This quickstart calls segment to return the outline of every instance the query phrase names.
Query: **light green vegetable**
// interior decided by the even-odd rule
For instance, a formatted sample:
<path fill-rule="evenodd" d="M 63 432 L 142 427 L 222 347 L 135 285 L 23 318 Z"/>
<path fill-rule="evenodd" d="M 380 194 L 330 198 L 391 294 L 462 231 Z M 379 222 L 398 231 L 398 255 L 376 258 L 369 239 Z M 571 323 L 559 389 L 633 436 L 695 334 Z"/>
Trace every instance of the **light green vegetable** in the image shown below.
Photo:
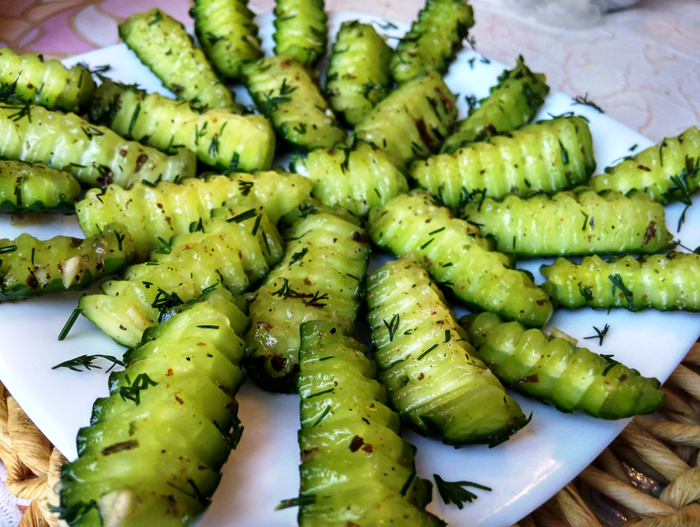
<path fill-rule="evenodd" d="M 478 107 L 470 108 L 468 117 L 457 123 L 455 132 L 445 142 L 440 153 L 453 153 L 471 142 L 478 141 L 490 136 L 514 130 L 522 126 L 532 119 L 539 108 L 544 103 L 544 98 L 549 91 L 544 74 L 534 73 L 525 65 L 523 57 L 520 56 L 514 69 L 504 71 L 498 78 L 498 83 L 490 89 L 490 95 L 478 102 Z"/>
<path fill-rule="evenodd" d="M 78 200 L 80 193 L 80 184 L 67 172 L 54 169 L 42 164 L 31 164 L 20 161 L 0 161 L 0 213 L 28 212 L 55 213 L 74 213 L 74 203 Z"/>
<path fill-rule="evenodd" d="M 487 198 L 482 201 L 469 203 L 463 210 L 464 219 L 478 226 L 482 236 L 491 235 L 497 239 L 497 250 L 526 257 L 618 253 L 626 252 L 639 253 L 656 253 L 669 249 L 674 238 L 665 225 L 665 212 L 663 206 L 645 194 L 636 191 L 627 196 L 615 191 L 608 191 L 598 194 L 585 187 L 581 187 L 572 191 L 560 192 L 552 196 L 538 195 L 525 199 L 510 195 L 501 200 Z"/>
<path fill-rule="evenodd" d="M 413 23 L 411 28 L 400 41 L 391 59 L 391 71 L 394 79 L 400 84 L 420 76 L 434 72 L 444 74 L 455 57 L 457 51 L 461 49 L 463 40 L 467 37 L 469 28 L 474 25 L 473 8 L 464 0 L 426 0 L 425 7 L 419 12 L 417 21 Z"/>
<path fill-rule="evenodd" d="M 406 170 L 413 159 L 425 159 L 438 151 L 444 139 L 448 134 L 457 117 L 456 98 L 438 74 L 432 73 L 426 77 L 409 82 L 398 88 L 377 104 L 364 120 L 355 127 L 356 137 L 372 144 L 385 151 L 400 170 Z"/>
<path fill-rule="evenodd" d="M 331 206 L 338 204 L 343 206 L 358 217 L 366 217 L 371 207 L 384 205 L 394 197 L 408 191 L 408 185 L 404 176 L 393 164 L 384 152 L 363 141 L 358 141 L 350 148 L 341 143 L 331 150 L 317 149 L 311 152 L 306 159 L 299 156 L 293 157 L 291 165 L 294 171 L 307 177 L 313 182 L 313 195 L 326 205 Z"/>
<path fill-rule="evenodd" d="M 592 352 L 585 348 L 579 348 L 564 338 L 554 338 L 537 329 L 527 329 L 517 322 L 503 323 L 497 315 L 485 312 L 464 325 L 478 348 L 479 355 L 493 372 L 502 382 L 524 395 L 532 397 L 554 406 L 560 411 L 585 413 L 600 419 L 616 420 L 656 412 L 664 400 L 665 393 L 659 389 L 660 383 L 657 379 L 643 377 L 637 370 L 631 369 L 610 358 Z"/>
<path fill-rule="evenodd" d="M 459 446 L 474 443 L 497 444 L 507 439 L 528 422 L 516 401 L 506 394 L 500 383 L 483 364 L 470 344 L 466 332 L 459 327 L 451 310 L 446 306 L 442 294 L 423 268 L 409 256 L 388 263 L 368 276 L 367 286 L 368 322 L 374 347 L 373 355 L 380 370 L 379 379 L 388 389 L 393 405 L 410 425 L 422 434 L 439 438 L 448 444 Z"/>
<path fill-rule="evenodd" d="M 154 182 L 159 181 L 177 181 L 195 176 L 197 157 L 190 151 L 180 147 L 174 155 L 168 155 L 148 146 L 144 146 L 134 141 L 125 140 L 106 127 L 93 125 L 75 115 L 51 111 L 39 106 L 1 105 L 0 110 L 0 157 L 9 160 L 20 160 L 33 163 L 43 163 L 60 170 L 65 168 L 84 186 L 101 187 L 113 184 L 128 188 L 140 181 Z"/>
<path fill-rule="evenodd" d="M 607 262 L 597 256 L 585 257 L 579 265 L 560 257 L 554 264 L 541 267 L 541 273 L 548 279 L 542 286 L 557 304 L 566 308 L 576 308 L 586 306 L 603 309 L 624 308 L 635 311 L 651 308 L 664 311 L 673 310 L 700 311 L 700 279 L 698 275 L 700 255 L 672 252 L 667 255 L 650 255 L 637 259 L 627 256 Z"/>
<path fill-rule="evenodd" d="M 240 112 L 240 106 L 235 104 L 233 95 L 218 79 L 202 50 L 194 46 L 193 38 L 186 33 L 183 25 L 159 9 L 152 9 L 148 11 L 131 15 L 126 21 L 119 25 L 119 35 L 124 42 L 151 71 L 162 81 L 164 86 L 175 94 L 178 99 L 209 108 L 225 108 Z"/>
<path fill-rule="evenodd" d="M 128 86 L 112 82 L 103 82 L 97 90 L 90 107 L 90 117 L 93 122 L 105 125 L 122 136 L 142 142 L 164 151 L 171 151 L 178 147 L 185 147 L 194 152 L 200 161 L 221 171 L 236 170 L 247 172 L 269 169 L 272 165 L 276 142 L 274 130 L 265 117 L 257 114 L 239 115 L 222 108 L 202 109 L 185 102 L 178 102 L 156 93 L 147 94 L 133 85 Z"/>
<path fill-rule="evenodd" d="M 513 267 L 511 260 L 504 254 L 492 251 L 489 240 L 480 237 L 477 228 L 462 220 L 453 218 L 449 210 L 435 204 L 432 197 L 424 191 L 414 191 L 410 194 L 398 196 L 381 208 L 371 209 L 368 224 L 368 232 L 374 243 L 399 257 L 414 252 L 418 262 L 427 270 L 435 281 L 449 289 L 470 308 L 495 312 L 509 320 L 517 320 L 529 327 L 543 327 L 552 314 L 553 307 L 548 295 L 534 284 L 531 276 Z"/>
<path fill-rule="evenodd" d="M 426 527 L 438 527 L 444 523 L 423 509 L 432 499 L 432 483 L 416 477 L 414 460 L 416 448 L 400 438 L 401 427 L 399 415 L 389 408 L 386 390 L 376 380 L 376 365 L 366 357 L 367 348 L 345 334 L 348 329 L 331 321 L 310 321 L 301 324 L 300 370 L 297 385 L 301 397 L 299 443 L 302 455 L 299 523 L 300 527 L 333 527 L 341 525 L 389 525 L 399 519 L 407 525 Z"/>
<path fill-rule="evenodd" d="M 337 142 L 345 140 L 346 132 L 340 126 L 328 104 L 322 95 L 318 85 L 311 72 L 301 62 L 289 55 L 279 55 L 245 65 L 243 69 L 245 84 L 260 112 L 271 120 L 277 132 L 292 145 L 302 150 L 308 150 L 318 147 L 331 148 Z"/>
<path fill-rule="evenodd" d="M 195 0 L 195 6 L 190 10 L 190 15 L 195 19 L 195 33 L 205 53 L 215 69 L 223 79 L 240 79 L 243 63 L 261 58 L 264 54 L 261 48 L 261 41 L 258 35 L 258 28 L 253 20 L 255 15 L 247 6 L 249 0 Z"/>
<path fill-rule="evenodd" d="M 487 196 L 497 198 L 508 194 L 527 195 L 537 192 L 553 193 L 585 183 L 596 167 L 590 130 L 582 118 L 575 116 L 538 122 L 507 134 L 485 138 L 482 142 L 472 143 L 458 150 L 453 154 L 442 154 L 414 163 L 411 169 L 411 175 L 421 186 L 440 198 L 446 206 L 457 210 L 470 201 Z"/>
<path fill-rule="evenodd" d="M 311 69 L 315 66 L 325 55 L 327 40 L 327 16 L 324 10 L 324 0 L 276 0 L 274 11 L 275 19 L 274 23 L 275 29 L 273 36 L 275 42 L 274 53 L 278 55 L 291 55 Z"/>
<path fill-rule="evenodd" d="M 392 83 L 389 67 L 392 50 L 371 24 L 363 24 L 358 21 L 351 21 L 342 23 L 333 46 L 328 68 L 326 89 L 331 107 L 337 114 L 342 115 L 345 121 L 352 126 L 359 124 L 379 101 L 387 95 Z"/>

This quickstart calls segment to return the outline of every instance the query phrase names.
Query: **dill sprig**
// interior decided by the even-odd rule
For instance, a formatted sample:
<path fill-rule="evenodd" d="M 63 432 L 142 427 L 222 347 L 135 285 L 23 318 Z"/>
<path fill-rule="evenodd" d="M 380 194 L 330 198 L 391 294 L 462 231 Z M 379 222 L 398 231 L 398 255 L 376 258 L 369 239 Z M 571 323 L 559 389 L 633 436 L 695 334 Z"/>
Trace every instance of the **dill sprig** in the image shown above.
<path fill-rule="evenodd" d="M 383 322 L 389 332 L 390 343 L 392 342 L 397 331 L 400 323 L 400 314 L 394 314 L 390 322 L 388 324 L 385 319 Z"/>
<path fill-rule="evenodd" d="M 112 362 L 112 365 L 107 369 L 105 373 L 109 372 L 117 365 L 124 366 L 122 361 L 113 356 L 100 354 L 93 355 L 83 355 L 58 364 L 52 367 L 52 371 L 59 368 L 67 368 L 73 371 L 79 372 L 91 370 L 92 368 L 99 369 L 103 368 L 92 363 L 98 358 L 102 358 Z M 79 368 L 85 368 L 84 370 Z"/>
<path fill-rule="evenodd" d="M 119 391 L 119 394 L 123 401 L 129 400 L 133 401 L 137 407 L 140 403 L 140 396 L 141 392 L 147 389 L 151 386 L 156 386 L 159 382 L 154 381 L 145 373 L 141 373 L 136 378 L 134 382 L 129 386 L 122 386 Z M 129 378 L 128 375 L 126 376 L 127 382 L 129 382 Z"/>
<path fill-rule="evenodd" d="M 616 288 L 620 289 L 628 303 L 628 308 L 630 311 L 634 311 L 633 300 L 633 293 L 625 286 L 622 278 L 620 274 L 616 274 L 614 275 L 609 275 L 609 278 L 612 283 L 612 296 L 615 297 Z"/>
<path fill-rule="evenodd" d="M 297 507 L 302 507 L 308 505 L 314 504 L 316 500 L 316 494 L 308 494 L 310 495 L 305 495 L 294 498 L 283 500 L 276 506 L 275 510 L 280 510 L 288 508 Z"/>
<path fill-rule="evenodd" d="M 604 339 L 606 336 L 610 328 L 610 325 L 606 323 L 603 329 L 601 330 L 594 326 L 593 325 L 593 329 L 596 331 L 596 335 L 585 337 L 583 338 L 586 339 L 599 339 L 599 345 L 602 346 Z"/>
<path fill-rule="evenodd" d="M 450 482 L 444 481 L 438 474 L 433 474 L 438 491 L 445 504 L 449 505 L 451 503 L 455 504 L 459 509 L 463 508 L 464 502 L 471 502 L 479 497 L 463 487 L 471 487 L 491 492 L 491 488 L 473 482 L 465 481 Z"/>
<path fill-rule="evenodd" d="M 601 107 L 588 98 L 588 92 L 584 96 L 578 95 L 571 104 L 572 106 L 580 104 L 581 105 L 586 105 L 591 107 L 601 113 L 605 113 Z"/>
<path fill-rule="evenodd" d="M 604 358 L 608 364 L 607 365 L 604 369 L 602 373 L 602 376 L 606 376 L 609 371 L 615 366 L 621 363 L 612 358 L 614 355 L 601 354 L 600 356 Z"/>

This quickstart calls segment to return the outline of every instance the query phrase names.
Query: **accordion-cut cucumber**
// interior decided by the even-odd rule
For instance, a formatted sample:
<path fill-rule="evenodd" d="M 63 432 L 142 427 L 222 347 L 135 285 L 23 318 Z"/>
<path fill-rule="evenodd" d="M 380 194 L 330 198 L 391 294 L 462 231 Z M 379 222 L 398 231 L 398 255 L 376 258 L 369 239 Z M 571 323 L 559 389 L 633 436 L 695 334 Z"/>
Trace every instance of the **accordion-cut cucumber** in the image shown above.
<path fill-rule="evenodd" d="M 255 15 L 247 6 L 249 0 L 195 0 L 195 5 L 190 11 L 190 15 L 195 19 L 195 32 L 204 51 L 214 68 L 223 79 L 239 79 L 241 75 L 241 68 L 243 63 L 261 58 L 264 54 L 261 48 L 261 42 L 258 36 L 258 28 L 253 20 Z"/>
<path fill-rule="evenodd" d="M 273 52 L 277 55 L 287 55 L 292 56 L 310 68 L 314 68 L 325 54 L 327 42 L 327 16 L 324 10 L 324 0 L 276 0 L 276 5 L 273 12 L 276 17 L 274 22 L 275 30 L 273 37 L 275 44 Z"/>
<path fill-rule="evenodd" d="M 477 108 L 470 110 L 467 118 L 457 123 L 455 133 L 448 138 L 441 149 L 441 153 L 452 153 L 472 142 L 494 135 L 514 130 L 522 126 L 532 119 L 539 108 L 544 103 L 544 98 L 549 91 L 544 74 L 534 73 L 525 65 L 523 57 L 520 56 L 514 69 L 504 71 L 498 78 L 498 83 L 490 89 L 490 96 L 480 100 Z"/>
<path fill-rule="evenodd" d="M 434 203 L 430 195 L 422 191 L 414 191 L 410 194 L 398 196 L 387 204 L 370 212 L 368 230 L 373 242 L 400 257 L 414 251 L 418 261 L 438 283 L 450 289 L 454 295 L 473 309 L 496 312 L 506 319 L 519 321 L 529 327 L 543 327 L 552 314 L 553 306 L 547 294 L 535 285 L 531 277 L 524 272 L 513 268 L 511 260 L 504 254 L 491 251 L 489 241 L 479 236 L 478 229 L 465 221 L 453 218 L 449 210 Z"/>
<path fill-rule="evenodd" d="M 600 309 L 621 308 L 637 311 L 649 308 L 665 311 L 673 310 L 700 311 L 700 255 L 671 251 L 667 256 L 661 255 L 644 256 L 638 259 L 628 256 L 607 262 L 597 256 L 585 257 L 579 265 L 559 257 L 553 265 L 542 266 L 540 273 L 548 279 L 542 286 L 551 296 L 554 302 L 563 307 L 572 308 L 587 306 Z"/>
<path fill-rule="evenodd" d="M 631 157 L 627 158 L 616 165 L 606 168 L 605 173 L 591 178 L 589 185 L 595 190 L 611 189 L 626 193 L 633 189 L 643 191 L 658 201 L 664 203 L 678 200 L 690 206 L 690 195 L 700 187 L 700 131 L 695 124 L 676 137 L 666 138 L 657 145 L 648 148 Z"/>
<path fill-rule="evenodd" d="M 463 218 L 479 227 L 482 236 L 493 235 L 497 240 L 497 251 L 528 257 L 617 253 L 657 253 L 670 248 L 673 237 L 666 227 L 664 207 L 644 193 L 634 191 L 627 196 L 615 191 L 608 191 L 598 194 L 584 187 L 575 190 L 557 193 L 552 196 L 538 195 L 528 198 L 507 195 L 502 201 L 487 198 L 482 201 L 469 203 L 463 210 Z"/>
<path fill-rule="evenodd" d="M 0 161 L 0 213 L 26 212 L 59 213 L 74 213 L 74 203 L 78 200 L 80 193 L 80 185 L 75 178 L 65 171 L 60 171 L 41 164 L 31 164 L 20 161 Z"/>
<path fill-rule="evenodd" d="M 285 255 L 280 265 L 269 274 L 264 284 L 255 294 L 250 306 L 251 328 L 246 336 L 247 346 L 246 370 L 252 379 L 266 391 L 293 392 L 296 387 L 296 376 L 299 370 L 298 360 L 299 348 L 299 325 L 309 320 L 331 320 L 343 327 L 353 328 L 358 311 L 370 249 L 369 243 L 357 219 L 343 209 L 326 207 L 317 202 L 306 202 L 282 219 L 280 231 L 287 244 Z"/>
<path fill-rule="evenodd" d="M 277 132 L 292 145 L 302 150 L 308 150 L 318 147 L 332 148 L 335 143 L 345 139 L 346 133 L 340 126 L 328 104 L 322 95 L 318 85 L 311 72 L 301 62 L 289 55 L 278 55 L 245 65 L 243 69 L 245 84 L 260 112 L 271 120 Z"/>
<path fill-rule="evenodd" d="M 178 185 L 163 183 L 153 186 L 137 184 L 130 191 L 111 185 L 104 192 L 90 191 L 75 207 L 81 227 L 87 235 L 91 235 L 104 225 L 113 221 L 118 221 L 126 225 L 132 234 L 136 249 L 136 262 L 144 261 L 148 252 L 161 247 L 158 237 L 168 240 L 174 235 L 188 233 L 202 218 L 207 219 L 213 209 L 226 205 L 227 201 L 240 196 L 247 196 L 261 204 L 271 222 L 276 223 L 281 216 L 289 212 L 310 196 L 312 183 L 300 175 L 269 171 L 254 175 L 239 173 L 228 176 L 212 176 L 205 180 L 189 179 Z"/>
<path fill-rule="evenodd" d="M 424 78 L 408 82 L 397 89 L 376 105 L 363 121 L 356 126 L 355 131 L 358 138 L 372 144 L 386 152 L 399 169 L 406 170 L 413 159 L 425 159 L 438 151 L 444 139 L 448 134 L 457 117 L 456 98 L 436 72 Z"/>
<path fill-rule="evenodd" d="M 101 278 L 118 272 L 131 262 L 134 252 L 133 242 L 128 232 L 123 225 L 110 224 L 99 234 L 86 239 L 79 239 L 59 235 L 44 242 L 24 233 L 14 240 L 0 239 L 0 301 L 19 300 L 67 290 L 77 290 L 86 289 Z"/>
<path fill-rule="evenodd" d="M 560 411 L 584 413 L 596 418 L 614 420 L 652 413 L 659 409 L 664 399 L 664 392 L 659 389 L 660 383 L 657 379 L 644 377 L 637 371 L 609 358 L 578 347 L 565 338 L 555 338 L 538 329 L 527 329 L 517 322 L 503 323 L 497 315 L 490 313 L 483 313 L 465 326 L 477 347 L 479 355 L 493 373 L 505 384 L 522 394 L 553 405 Z"/>
<path fill-rule="evenodd" d="M 299 433 L 299 443 L 302 454 L 299 523 L 300 527 L 327 527 L 345 525 L 390 525 L 400 518 L 403 525 L 439 527 L 445 524 L 424 509 L 432 497 L 432 483 L 415 476 L 415 447 L 402 439 L 399 415 L 389 408 L 386 389 L 377 382 L 375 363 L 366 357 L 367 348 L 346 334 L 347 328 L 328 320 L 306 322 L 301 325 L 300 370 L 297 385 L 300 396 L 301 429 Z"/>
<path fill-rule="evenodd" d="M 222 108 L 202 109 L 187 103 L 178 102 L 156 93 L 147 94 L 133 85 L 128 86 L 112 82 L 105 82 L 97 90 L 90 108 L 91 121 L 107 126 L 122 136 L 139 141 L 164 151 L 171 151 L 174 146 L 187 148 L 195 153 L 200 161 L 221 171 L 236 170 L 247 172 L 269 169 L 272 165 L 276 141 L 274 130 L 266 118 L 257 114 L 239 115 Z"/>
<path fill-rule="evenodd" d="M 110 375 L 110 397 L 95 401 L 91 426 L 80 429 L 77 440 L 79 457 L 61 468 L 60 511 L 70 526 L 127 525 L 183 526 L 194 524 L 208 506 L 220 479 L 220 469 L 243 432 L 236 414 L 237 406 L 234 396 L 246 377 L 239 367 L 245 348 L 240 331 L 233 329 L 247 323 L 246 316 L 235 306 L 232 298 L 216 291 L 207 298 L 187 307 L 145 337 L 140 346 L 127 352 L 124 359 L 126 370 Z M 77 509 L 83 514 L 70 515 Z"/>
<path fill-rule="evenodd" d="M 367 285 L 368 323 L 374 345 L 373 355 L 380 370 L 379 379 L 388 389 L 393 405 L 410 424 L 423 435 L 430 435 L 456 446 L 474 443 L 500 443 L 528 423 L 516 401 L 507 395 L 500 383 L 478 358 L 464 331 L 457 323 L 452 312 L 445 304 L 442 294 L 423 268 L 408 256 L 389 263 L 369 275 Z"/>
<path fill-rule="evenodd" d="M 23 101 L 45 107 L 51 110 L 56 110 L 81 114 L 85 111 L 95 88 L 95 83 L 90 73 L 81 63 L 68 69 L 56 59 L 45 60 L 33 53 L 18 55 L 8 48 L 0 48 L 0 85 L 4 85 L 4 92 L 12 91 L 11 95 Z"/>
<path fill-rule="evenodd" d="M 124 139 L 106 127 L 93 125 L 73 114 L 54 112 L 38 106 L 1 105 L 0 110 L 0 158 L 46 164 L 57 169 L 67 169 L 83 186 L 98 187 L 113 184 L 128 188 L 138 181 L 175 181 L 196 176 L 196 156 L 190 151 L 180 147 L 175 155 L 168 155 L 150 147 Z"/>
<path fill-rule="evenodd" d="M 326 89 L 331 107 L 338 115 L 342 115 L 345 121 L 352 126 L 359 124 L 379 101 L 387 95 L 392 83 L 389 67 L 392 50 L 371 24 L 363 24 L 358 21 L 343 22 L 337 34 L 329 62 Z"/>
<path fill-rule="evenodd" d="M 473 8 L 464 0 L 426 0 L 426 6 L 418 13 L 418 19 L 413 23 L 411 28 L 400 41 L 391 59 L 391 74 L 398 83 L 403 83 L 423 75 L 433 72 L 444 74 L 455 57 L 457 51 L 461 49 L 463 40 L 467 37 L 469 28 L 474 25 Z"/>
<path fill-rule="evenodd" d="M 175 94 L 178 99 L 209 108 L 225 108 L 239 111 L 240 107 L 234 103 L 234 96 L 218 79 L 202 50 L 194 46 L 193 38 L 186 33 L 183 25 L 159 9 L 153 9 L 148 11 L 131 15 L 126 21 L 119 25 L 119 35 L 124 42 L 136 55 L 162 82 L 165 87 Z"/>
<path fill-rule="evenodd" d="M 122 280 L 109 281 L 101 285 L 100 294 L 85 296 L 79 302 L 80 312 L 106 334 L 122 345 L 133 346 L 139 342 L 145 330 L 163 319 L 165 311 L 172 306 L 189 300 L 212 288 L 223 287 L 235 294 L 244 293 L 265 276 L 282 257 L 284 245 L 274 225 L 270 224 L 264 212 L 246 199 L 215 212 L 216 217 L 198 224 L 193 232 L 174 236 L 167 242 L 163 240 L 161 249 L 151 253 L 150 261 L 127 268 Z"/>
<path fill-rule="evenodd" d="M 351 148 L 339 143 L 333 150 L 317 149 L 311 152 L 306 159 L 299 156 L 293 157 L 291 165 L 294 171 L 307 177 L 313 182 L 313 195 L 326 205 L 331 206 L 338 204 L 343 206 L 358 217 L 366 217 L 371 207 L 384 205 L 394 197 L 408 191 L 408 185 L 404 176 L 393 164 L 384 152 L 365 142 L 359 140 Z"/>
<path fill-rule="evenodd" d="M 497 198 L 508 194 L 527 195 L 536 192 L 552 193 L 585 183 L 596 168 L 591 135 L 586 122 L 578 116 L 542 121 L 529 125 L 505 135 L 495 136 L 462 148 L 453 154 L 442 154 L 414 163 L 411 169 L 411 176 L 424 188 L 441 199 L 446 206 L 457 209 L 470 201 L 487 196 Z"/>

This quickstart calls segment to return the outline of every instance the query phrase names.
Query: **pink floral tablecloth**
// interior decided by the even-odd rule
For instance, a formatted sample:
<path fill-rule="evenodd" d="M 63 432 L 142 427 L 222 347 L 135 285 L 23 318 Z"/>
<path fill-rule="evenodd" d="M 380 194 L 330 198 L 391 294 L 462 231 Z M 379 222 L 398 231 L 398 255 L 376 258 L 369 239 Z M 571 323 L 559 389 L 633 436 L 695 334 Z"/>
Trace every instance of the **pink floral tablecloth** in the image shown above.
<path fill-rule="evenodd" d="M 635 9 L 607 15 L 600 26 L 584 31 L 570 31 L 545 27 L 535 23 L 513 7 L 519 0 L 473 0 L 477 23 L 472 32 L 481 53 L 510 65 L 522 53 L 533 70 L 545 72 L 550 86 L 573 96 L 587 94 L 611 116 L 654 140 L 678 134 L 691 125 L 700 123 L 700 3 L 696 0 L 642 0 Z M 62 58 L 119 43 L 117 26 L 132 13 L 158 7 L 187 25 L 193 24 L 188 14 L 192 2 L 188 0 L 0 0 L 0 46 L 7 46 L 18 52 L 42 53 L 48 57 Z M 358 11 L 406 22 L 412 21 L 425 0 L 326 0 L 328 10 Z M 16 525 L 20 514 L 0 480 L 0 527 Z M 272 11 L 274 0 L 250 0 L 250 7 L 257 13 Z"/>

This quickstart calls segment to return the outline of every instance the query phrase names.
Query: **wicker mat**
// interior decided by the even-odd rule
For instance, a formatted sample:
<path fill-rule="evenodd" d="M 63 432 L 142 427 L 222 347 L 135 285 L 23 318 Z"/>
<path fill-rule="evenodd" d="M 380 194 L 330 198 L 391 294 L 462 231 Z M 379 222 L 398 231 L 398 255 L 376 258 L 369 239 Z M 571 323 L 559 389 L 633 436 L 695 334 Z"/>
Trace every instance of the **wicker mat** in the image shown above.
<path fill-rule="evenodd" d="M 698 456 L 700 438 L 700 343 L 696 343 L 665 384 L 666 399 L 658 416 L 637 416 L 600 456 L 576 478 L 546 503 L 513 527 L 700 527 L 700 462 Z M 46 508 L 47 503 L 58 505 L 58 498 L 52 489 L 60 478 L 60 467 L 66 461 L 35 426 L 0 382 L 0 458 L 8 470 L 7 487 L 15 496 L 33 500 L 23 517 L 19 527 L 57 527 L 60 523 Z"/>

